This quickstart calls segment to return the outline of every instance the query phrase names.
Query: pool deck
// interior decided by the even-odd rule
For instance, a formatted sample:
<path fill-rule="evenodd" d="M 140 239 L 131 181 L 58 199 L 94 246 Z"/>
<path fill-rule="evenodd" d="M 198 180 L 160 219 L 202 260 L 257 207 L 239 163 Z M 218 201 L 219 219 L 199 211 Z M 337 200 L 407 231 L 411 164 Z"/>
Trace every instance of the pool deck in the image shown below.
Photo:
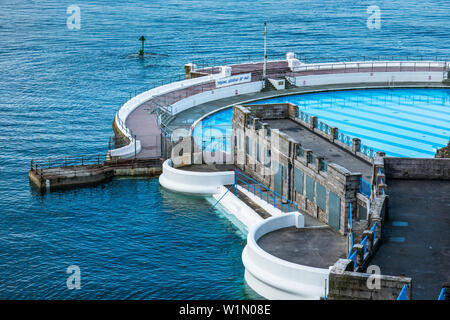
<path fill-rule="evenodd" d="M 153 98 L 138 106 L 126 119 L 126 125 L 141 143 L 142 150 L 136 157 L 141 158 L 161 157 L 161 130 L 158 123 L 156 114 L 152 112 L 159 106 L 167 107 L 187 97 L 206 91 L 216 89 L 215 81 L 208 82 L 170 92 Z M 267 98 L 286 95 L 332 90 L 340 90 L 352 88 L 358 89 L 365 88 L 387 87 L 386 83 L 358 84 L 351 84 L 308 86 L 296 87 L 284 90 L 260 92 L 235 96 L 202 104 L 178 114 L 168 123 L 169 131 L 178 128 L 189 128 L 198 119 L 208 113 L 224 107 Z M 349 63 L 349 67 L 340 69 L 322 70 L 307 70 L 295 72 L 291 71 L 286 60 L 267 61 L 267 76 L 273 78 L 280 78 L 286 76 L 293 76 L 347 73 L 356 72 L 383 72 L 406 71 L 435 71 L 440 68 L 416 67 L 377 67 L 373 68 L 361 67 L 350 67 L 356 63 Z M 263 62 L 253 63 L 236 64 L 230 65 L 232 75 L 252 73 L 252 82 L 262 80 Z M 450 84 L 410 83 L 402 83 L 399 87 L 440 87 L 449 88 Z M 220 70 L 216 67 L 196 70 L 211 74 L 215 74 Z"/>
<path fill-rule="evenodd" d="M 381 273 L 387 275 L 397 275 L 404 274 L 408 277 L 412 277 L 412 299 L 436 299 L 444 282 L 450 282 L 450 240 L 448 236 L 450 224 L 450 181 L 404 180 L 389 180 L 389 219 L 385 224 L 382 239 L 383 244 L 370 263 L 372 265 L 378 265 L 381 269 Z"/>
<path fill-rule="evenodd" d="M 277 257 L 290 262 L 312 267 L 321 268 L 327 268 L 335 264 L 338 259 L 342 258 L 346 258 L 346 238 L 338 234 L 329 227 L 324 227 L 313 227 L 299 228 L 293 227 L 283 228 L 266 234 L 259 239 L 257 243 L 265 251 Z"/>
<path fill-rule="evenodd" d="M 290 119 L 282 119 L 280 120 L 264 120 L 273 129 L 278 129 L 292 138 L 297 142 L 301 143 L 303 148 L 312 150 L 313 153 L 318 156 L 323 156 L 325 161 L 329 163 L 335 163 L 354 173 L 358 172 L 362 174 L 363 179 L 369 182 L 372 178 L 372 165 L 356 157 L 349 152 L 330 142 L 319 135 L 307 129 L 300 124 Z"/>

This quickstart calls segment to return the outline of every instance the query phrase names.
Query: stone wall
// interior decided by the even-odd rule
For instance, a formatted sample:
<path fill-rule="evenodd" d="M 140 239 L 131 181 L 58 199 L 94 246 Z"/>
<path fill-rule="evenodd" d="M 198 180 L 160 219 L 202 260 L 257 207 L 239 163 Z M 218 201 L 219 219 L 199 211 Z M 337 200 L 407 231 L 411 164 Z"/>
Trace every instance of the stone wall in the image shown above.
<path fill-rule="evenodd" d="M 387 179 L 414 179 L 437 180 L 450 180 L 450 158 L 397 158 L 385 157 L 384 160 L 386 175 Z"/>
<path fill-rule="evenodd" d="M 357 206 L 361 174 L 351 172 L 343 167 L 333 163 L 328 164 L 324 162 L 322 157 L 315 156 L 311 150 L 305 149 L 290 137 L 276 129 L 272 129 L 263 120 L 268 119 L 295 119 L 298 115 L 298 107 L 292 104 L 283 104 L 234 106 L 232 148 L 236 164 L 239 168 L 288 199 L 298 204 L 299 208 L 319 220 L 328 224 L 342 234 L 346 234 L 350 212 L 350 203 L 353 207 L 354 220 L 358 219 L 358 207 L 368 211 L 368 199 L 364 200 L 360 197 L 361 206 Z M 330 222 L 330 199 L 333 193 L 333 223 Z M 368 225 L 366 220 L 360 228 L 362 232 Z M 277 184 L 276 175 L 281 175 L 281 182 Z M 297 186 L 303 186 L 300 191 L 295 186 L 297 178 Z M 367 212 L 365 219 L 369 218 Z"/>
<path fill-rule="evenodd" d="M 347 259 L 341 259 L 330 269 L 329 280 L 329 288 L 327 298 L 331 300 L 339 300 L 343 299 L 348 300 L 396 300 L 405 284 L 408 284 L 407 295 L 407 299 L 410 300 L 412 291 L 412 282 L 411 278 L 394 276 L 379 275 L 377 280 L 374 274 L 364 273 L 349 271 L 349 265 L 351 269 L 351 261 Z M 375 281 L 379 281 L 379 287 L 375 288 Z"/>

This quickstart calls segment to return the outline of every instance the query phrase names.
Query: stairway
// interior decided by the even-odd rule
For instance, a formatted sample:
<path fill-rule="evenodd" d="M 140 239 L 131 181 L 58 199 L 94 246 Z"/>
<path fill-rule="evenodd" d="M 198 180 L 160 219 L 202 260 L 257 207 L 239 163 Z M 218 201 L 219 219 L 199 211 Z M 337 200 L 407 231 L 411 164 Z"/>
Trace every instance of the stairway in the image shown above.
<path fill-rule="evenodd" d="M 288 77 L 285 77 L 285 89 L 289 89 L 296 88 L 298 87 L 292 83 L 288 80 Z"/>
<path fill-rule="evenodd" d="M 266 78 L 265 81 L 265 85 L 263 89 L 262 88 L 262 92 L 275 91 L 277 90 L 270 81 Z"/>

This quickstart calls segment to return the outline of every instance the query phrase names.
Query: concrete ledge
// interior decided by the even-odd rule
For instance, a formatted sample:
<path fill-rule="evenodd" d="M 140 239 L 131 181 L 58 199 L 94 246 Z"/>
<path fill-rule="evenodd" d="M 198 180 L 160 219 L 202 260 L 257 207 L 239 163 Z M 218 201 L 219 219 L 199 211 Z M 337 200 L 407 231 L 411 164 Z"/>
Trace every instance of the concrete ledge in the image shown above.
<path fill-rule="evenodd" d="M 220 193 L 212 195 L 216 202 L 220 200 L 219 204 L 225 208 L 227 212 L 231 214 L 237 219 L 244 225 L 246 229 L 244 230 L 248 235 L 248 230 L 263 221 L 263 218 L 245 203 L 237 197 L 231 192 L 226 192 L 229 190 L 224 186 L 219 186 Z"/>
<path fill-rule="evenodd" d="M 386 177 L 390 179 L 414 179 L 437 180 L 450 180 L 450 159 L 446 158 L 403 158 L 385 157 L 384 159 L 385 171 Z"/>
<path fill-rule="evenodd" d="M 206 196 L 215 194 L 220 192 L 220 187 L 224 185 L 231 185 L 235 183 L 234 171 L 204 172 L 198 172 L 179 169 L 174 168 L 171 159 L 167 159 L 163 164 L 162 174 L 159 178 L 159 182 L 163 187 L 172 191 L 191 195 Z"/>
<path fill-rule="evenodd" d="M 284 215 L 270 218 L 263 221 L 249 231 L 247 239 L 247 244 L 243 251 L 242 258 L 245 269 L 245 279 L 249 286 L 259 294 L 268 299 L 319 299 L 325 295 L 325 280 L 328 280 L 329 269 L 310 267 L 289 262 L 276 257 L 263 250 L 257 243 L 258 239 L 269 232 L 283 228 L 290 227 L 298 225 L 298 221 L 301 214 L 297 213 L 290 213 Z"/>
<path fill-rule="evenodd" d="M 405 284 L 408 284 L 407 298 L 411 300 L 411 291 L 412 279 L 407 277 L 403 277 L 384 275 L 377 275 L 357 272 L 347 271 L 348 265 L 352 263 L 352 261 L 347 259 L 340 259 L 330 270 L 329 294 L 327 298 L 335 300 L 396 300 L 400 292 Z M 378 281 L 378 286 L 375 285 L 375 281 Z"/>

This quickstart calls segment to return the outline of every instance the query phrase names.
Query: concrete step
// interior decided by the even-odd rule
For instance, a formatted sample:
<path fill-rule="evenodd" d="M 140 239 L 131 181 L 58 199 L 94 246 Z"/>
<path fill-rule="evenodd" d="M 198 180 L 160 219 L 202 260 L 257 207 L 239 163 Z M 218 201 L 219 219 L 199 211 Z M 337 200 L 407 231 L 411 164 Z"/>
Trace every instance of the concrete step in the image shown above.
<path fill-rule="evenodd" d="M 262 90 L 262 92 L 275 91 L 276 91 L 276 89 L 271 82 L 267 79 L 265 79 L 265 86 Z"/>
<path fill-rule="evenodd" d="M 289 81 L 287 77 L 285 79 L 285 88 L 288 89 L 297 88 L 297 86 L 296 86 Z"/>

